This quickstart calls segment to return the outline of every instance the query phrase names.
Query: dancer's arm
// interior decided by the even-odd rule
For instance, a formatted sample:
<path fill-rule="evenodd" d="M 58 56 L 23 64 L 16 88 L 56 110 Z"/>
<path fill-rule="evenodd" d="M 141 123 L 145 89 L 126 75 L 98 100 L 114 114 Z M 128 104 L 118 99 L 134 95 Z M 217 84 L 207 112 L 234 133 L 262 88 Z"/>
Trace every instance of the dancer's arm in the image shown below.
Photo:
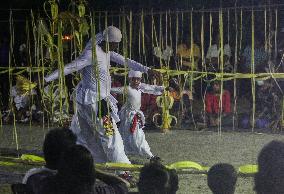
<path fill-rule="evenodd" d="M 81 55 L 71 62 L 64 67 L 64 75 L 67 75 L 80 70 L 87 66 L 92 64 L 92 45 L 91 39 L 87 44 L 87 45 Z M 52 81 L 59 78 L 59 70 L 57 70 L 55 71 L 46 77 L 45 76 L 45 81 L 48 82 Z"/>
<path fill-rule="evenodd" d="M 110 91 L 111 93 L 122 94 L 125 92 L 125 87 L 114 87 L 110 89 Z"/>
<path fill-rule="evenodd" d="M 164 91 L 165 90 L 164 86 L 151 85 L 143 83 L 142 82 L 139 86 L 139 89 L 144 93 L 146 93 L 156 95 L 161 95 Z"/>
<path fill-rule="evenodd" d="M 113 51 L 111 51 L 110 54 L 110 60 L 121 65 L 125 65 L 129 67 L 131 69 L 135 71 L 140 71 L 146 73 L 147 73 L 149 69 L 150 71 L 150 68 L 142 65 L 142 64 L 139 63 L 133 60 L 126 58 L 123 56 Z"/>

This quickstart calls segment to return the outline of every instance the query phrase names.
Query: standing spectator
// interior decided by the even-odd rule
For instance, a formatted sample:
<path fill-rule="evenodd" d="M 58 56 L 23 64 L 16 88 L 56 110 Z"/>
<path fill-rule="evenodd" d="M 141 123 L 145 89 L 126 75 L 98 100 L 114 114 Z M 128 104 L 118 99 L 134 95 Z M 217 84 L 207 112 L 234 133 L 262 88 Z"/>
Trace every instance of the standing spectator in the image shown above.
<path fill-rule="evenodd" d="M 46 165 L 40 168 L 34 168 L 29 170 L 24 177 L 22 182 L 27 185 L 28 189 L 32 192 L 34 193 L 38 193 L 39 185 L 40 181 L 49 176 L 56 174 L 58 167 L 59 161 L 62 154 L 67 148 L 68 146 L 75 145 L 76 141 L 76 137 L 72 132 L 71 130 L 63 128 L 55 128 L 57 129 L 50 130 L 45 137 L 43 145 L 43 148 L 44 158 L 46 162 Z"/>
<path fill-rule="evenodd" d="M 258 171 L 254 178 L 255 180 L 255 188 L 254 188 L 257 194 L 279 194 L 284 193 L 284 143 L 280 141 L 271 141 L 271 142 L 264 146 L 262 150 L 260 152 L 258 156 Z"/>
<path fill-rule="evenodd" d="M 208 124 L 213 127 L 218 125 L 219 121 L 219 116 L 225 117 L 226 118 L 226 119 L 223 120 L 229 119 L 227 117 L 231 111 L 230 92 L 226 90 L 224 90 L 222 92 L 220 82 L 221 81 L 214 81 L 212 87 L 212 89 L 213 91 L 206 94 L 205 99 L 205 105 L 206 113 L 208 120 Z M 220 102 L 220 95 L 222 95 L 222 113 L 221 111 Z"/>
<path fill-rule="evenodd" d="M 224 163 L 220 163 L 211 167 L 208 172 L 207 182 L 208 186 L 212 192 L 214 194 L 233 194 L 235 191 L 235 187 L 237 179 L 237 173 L 233 166 L 229 164 Z"/>

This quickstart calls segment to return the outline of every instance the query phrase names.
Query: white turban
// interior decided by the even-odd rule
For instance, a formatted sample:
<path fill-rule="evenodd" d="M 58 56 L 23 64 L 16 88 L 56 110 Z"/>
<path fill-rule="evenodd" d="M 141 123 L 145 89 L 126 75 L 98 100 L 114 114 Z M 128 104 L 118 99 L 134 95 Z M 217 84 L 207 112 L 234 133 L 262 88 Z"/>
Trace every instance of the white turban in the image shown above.
<path fill-rule="evenodd" d="M 260 81 L 256 81 L 258 86 L 260 86 L 264 85 L 264 81 L 262 80 L 258 80 Z"/>
<path fill-rule="evenodd" d="M 231 49 L 229 45 L 227 43 L 224 47 L 224 55 L 226 55 L 230 58 L 232 54 L 231 53 Z"/>
<path fill-rule="evenodd" d="M 214 45 L 211 45 L 211 48 L 210 46 L 207 52 L 206 58 L 209 59 L 214 57 L 218 58 L 219 54 L 219 52 L 218 48 L 216 44 L 212 44 Z"/>
<path fill-rule="evenodd" d="M 103 32 L 103 37 L 104 41 L 109 42 L 117 42 L 117 43 L 121 41 L 122 37 L 122 35 L 121 31 L 117 28 L 113 26 L 108 26 Z"/>
<path fill-rule="evenodd" d="M 142 72 L 138 71 L 130 70 L 128 76 L 130 78 L 134 77 L 138 78 L 142 78 Z"/>

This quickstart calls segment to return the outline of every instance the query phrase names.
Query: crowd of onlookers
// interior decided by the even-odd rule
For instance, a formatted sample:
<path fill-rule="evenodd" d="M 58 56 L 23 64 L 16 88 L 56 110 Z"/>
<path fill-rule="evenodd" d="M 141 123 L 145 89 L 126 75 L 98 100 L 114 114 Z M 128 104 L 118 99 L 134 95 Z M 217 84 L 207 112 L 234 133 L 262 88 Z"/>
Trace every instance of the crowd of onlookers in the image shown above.
<path fill-rule="evenodd" d="M 281 59 L 283 52 L 283 44 L 281 40 L 284 35 L 284 29 L 278 30 L 278 43 L 276 48 L 274 44 L 268 44 L 268 38 L 259 32 L 260 27 L 256 27 L 253 48 L 251 37 L 244 37 L 236 53 L 233 41 L 227 40 L 225 32 L 222 42 L 217 26 L 209 38 L 207 33 L 202 46 L 198 32 L 192 37 L 184 35 L 175 45 L 165 41 L 167 37 L 162 34 L 162 45 L 155 47 L 150 40 L 149 35 L 145 31 L 145 46 L 147 47 L 145 60 L 139 56 L 139 62 L 159 68 L 168 66 L 171 70 L 206 72 L 210 73 L 196 80 L 194 79 L 201 74 L 195 74 L 191 77 L 187 75 L 171 76 L 169 82 L 169 91 L 174 101 L 170 114 L 176 116 L 182 127 L 189 128 L 199 123 L 209 127 L 214 127 L 218 125 L 234 125 L 240 128 L 249 128 L 253 125 L 258 128 L 266 128 L 277 129 L 282 127 L 281 114 L 282 90 L 284 86 L 283 81 L 279 79 L 258 79 L 253 83 L 251 79 L 245 78 L 233 80 L 220 81 L 214 74 L 222 72 L 227 73 L 266 73 L 283 72 L 283 65 Z M 41 122 L 43 118 L 51 118 L 55 122 L 64 119 L 68 120 L 72 113 L 72 100 L 70 100 L 76 81 L 72 76 L 66 77 L 67 93 L 58 90 L 58 83 L 47 85 L 37 77 L 38 73 L 30 75 L 26 72 L 21 75 L 37 85 L 30 91 L 23 91 L 18 76 L 10 75 L 6 72 L 1 72 L 0 92 L 1 98 L 0 104 L 4 123 L 8 123 L 15 118 L 20 122 L 37 121 Z M 146 114 L 146 126 L 153 127 L 153 115 L 161 111 L 156 102 L 156 96 L 149 94 L 143 94 L 141 110 Z M 26 43 L 18 45 L 14 52 L 16 57 L 15 62 L 17 66 L 24 67 L 28 65 L 27 57 L 28 52 Z M 3 37 L 0 47 L 0 67 L 9 67 L 9 42 L 7 37 Z M 114 87 L 125 85 L 124 76 L 112 75 Z M 166 84 L 161 80 L 148 79 L 146 75 L 144 83 L 155 84 Z M 136 51 L 133 51 L 133 58 L 138 58 Z M 255 123 L 253 124 L 253 109 L 255 110 Z M 119 102 L 123 100 L 121 96 L 116 96 Z M 64 52 L 70 52 L 67 45 Z M 133 47 L 137 46 L 135 41 Z M 14 118 L 12 112 L 16 113 Z M 204 53 L 201 51 L 204 46 Z M 251 49 L 254 48 L 254 55 Z"/>
<path fill-rule="evenodd" d="M 15 194 L 83 194 L 122 194 L 130 193 L 153 194 L 173 194 L 177 192 L 179 188 L 179 179 L 176 170 L 167 168 L 162 164 L 160 160 L 154 160 L 146 164 L 141 168 L 138 180 L 133 179 L 125 179 L 119 174 L 124 173 L 119 171 L 114 174 L 96 169 L 92 156 L 89 151 L 85 147 L 76 144 L 76 136 L 67 128 L 57 128 L 49 131 L 45 137 L 43 145 L 43 149 L 45 165 L 39 168 L 30 169 L 25 175 L 21 183 L 16 183 L 12 185 L 12 189 Z M 254 189 L 257 194 L 277 194 L 284 193 L 284 142 L 280 141 L 272 141 L 264 146 L 260 152 L 257 159 L 258 171 L 254 176 Z M 219 163 L 212 166 L 207 173 L 207 184 L 213 194 L 234 194 L 238 175 L 236 170 L 231 164 L 223 163 Z M 130 191 L 135 189 L 129 189 L 137 186 L 138 192 Z"/>

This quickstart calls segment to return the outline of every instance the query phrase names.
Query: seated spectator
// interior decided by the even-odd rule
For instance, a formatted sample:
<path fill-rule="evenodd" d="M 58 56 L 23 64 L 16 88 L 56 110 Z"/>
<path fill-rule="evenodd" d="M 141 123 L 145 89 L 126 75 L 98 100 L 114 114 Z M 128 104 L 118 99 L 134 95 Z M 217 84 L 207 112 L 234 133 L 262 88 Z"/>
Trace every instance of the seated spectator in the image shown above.
<path fill-rule="evenodd" d="M 211 45 L 208 49 L 206 56 L 206 71 L 211 72 L 218 72 L 219 70 L 219 50 L 217 44 L 212 44 L 214 45 Z"/>
<path fill-rule="evenodd" d="M 77 144 L 76 143 L 76 137 L 72 132 L 71 130 L 63 128 L 55 128 L 57 129 L 50 130 L 45 137 L 45 139 L 43 145 L 43 150 L 44 156 L 46 163 L 46 165 L 40 168 L 34 168 L 29 170 L 24 177 L 22 182 L 27 185 L 28 188 L 34 193 L 38 193 L 39 185 L 40 181 L 44 179 L 46 177 L 53 175 L 57 172 L 59 160 L 60 160 L 61 155 L 65 149 L 69 146 Z"/>
<path fill-rule="evenodd" d="M 177 78 L 171 78 L 169 81 L 169 86 L 168 88 L 169 92 L 169 96 L 171 96 L 174 100 L 174 102 L 172 108 L 170 110 L 170 114 L 171 114 L 177 117 L 179 116 L 180 105 L 181 95 L 179 82 Z"/>
<path fill-rule="evenodd" d="M 261 44 L 261 40 L 259 38 L 255 38 L 254 53 L 254 64 L 255 72 L 265 72 L 265 67 L 267 67 L 268 59 L 268 53 L 265 51 L 264 44 Z M 252 49 L 251 45 L 247 45 L 244 50 L 241 56 L 241 71 L 245 73 L 251 72 L 252 64 Z"/>
<path fill-rule="evenodd" d="M 223 54 L 224 68 L 224 72 L 230 72 L 232 73 L 234 69 L 233 68 L 232 64 L 231 63 L 231 55 L 232 57 L 231 49 L 229 45 L 230 44 L 225 44 L 223 50 L 224 48 Z"/>
<path fill-rule="evenodd" d="M 84 147 L 80 145 L 75 145 L 70 147 L 65 151 L 63 155 L 56 175 L 48 177 L 42 181 L 40 188 L 40 194 L 97 194 L 105 193 L 112 194 L 121 194 L 128 193 L 127 187 L 124 181 L 117 177 L 113 175 L 109 175 L 95 170 L 93 158 L 90 152 Z M 104 186 L 103 185 L 97 186 L 95 185 L 95 181 L 96 177 L 108 184 Z"/>
<path fill-rule="evenodd" d="M 201 56 L 200 52 L 200 48 L 197 44 L 193 43 L 193 49 L 188 48 L 186 44 L 182 44 L 178 45 L 177 52 L 178 57 L 179 55 L 179 60 L 181 64 L 181 69 L 184 70 L 198 70 L 198 64 Z M 194 60 L 191 59 L 193 58 Z"/>
<path fill-rule="evenodd" d="M 214 194 L 233 194 L 235 191 L 235 187 L 237 179 L 237 173 L 233 166 L 229 164 L 224 163 L 220 163 L 211 167 L 208 172 L 207 182 L 208 186 L 212 192 Z"/>
<path fill-rule="evenodd" d="M 273 87 L 272 80 L 265 80 L 263 81 L 257 81 L 256 96 L 256 105 L 255 124 L 256 128 L 267 128 L 276 129 L 280 127 L 281 117 L 281 97 L 279 96 L 279 92 L 277 91 L 275 87 Z"/>
<path fill-rule="evenodd" d="M 214 81 L 212 87 L 212 91 L 206 94 L 205 99 L 205 106 L 206 116 L 208 120 L 208 125 L 212 127 L 217 126 L 219 122 L 219 116 L 226 117 L 228 116 L 231 111 L 230 92 L 226 90 L 223 90 L 222 93 L 222 111 L 220 114 L 221 108 L 219 103 L 221 92 L 221 85 L 220 81 Z M 226 121 L 225 118 L 224 121 Z"/>
<path fill-rule="evenodd" d="M 26 78 L 22 76 L 18 75 L 16 78 L 16 85 L 13 86 L 10 91 L 10 95 L 13 99 L 13 106 L 15 107 L 16 113 L 16 119 L 17 121 L 26 122 L 29 120 L 29 116 L 31 115 L 33 110 L 35 111 L 36 110 L 36 106 L 31 104 L 32 100 L 32 95 L 36 96 L 36 92 L 34 88 L 38 85 L 37 84 L 32 82 Z M 8 114 L 4 120 L 6 121 L 4 122 L 9 122 L 13 116 L 14 115 Z"/>
<path fill-rule="evenodd" d="M 159 109 L 156 102 L 157 96 L 152 94 L 143 93 L 141 97 L 141 111 L 144 113 L 145 117 L 145 126 L 144 130 L 147 129 L 155 129 L 155 125 L 153 121 L 153 116 L 154 114 L 159 112 Z"/>
<path fill-rule="evenodd" d="M 268 61 L 268 54 L 265 50 L 264 45 L 264 40 L 261 41 L 261 38 L 257 38 L 257 36 L 255 36 L 254 55 L 254 69 L 255 73 L 261 73 L 265 72 L 265 68 L 267 67 Z M 252 70 L 252 49 L 251 45 L 247 45 L 242 53 L 240 57 L 240 61 L 239 70 L 242 73 L 250 73 Z M 251 97 L 251 90 L 252 86 L 251 83 L 251 79 L 241 79 L 239 80 L 241 87 L 240 94 L 241 96 L 245 96 L 249 98 Z"/>
<path fill-rule="evenodd" d="M 170 60 L 170 59 L 173 55 L 173 49 L 169 46 L 167 45 L 165 49 L 163 50 L 162 51 L 161 47 L 155 47 L 153 51 L 153 54 L 158 58 L 164 61 L 166 65 Z"/>
<path fill-rule="evenodd" d="M 184 85 L 182 93 L 181 91 L 182 98 L 183 104 L 182 102 L 183 107 L 182 108 L 182 124 L 192 124 L 194 122 L 192 117 L 193 115 L 191 108 L 193 101 L 193 94 L 195 93 L 193 85 L 193 82 L 192 84 L 192 88 L 191 85 L 190 80 L 186 79 Z"/>
<path fill-rule="evenodd" d="M 177 192 L 178 188 L 178 177 L 175 170 L 170 170 L 161 164 L 157 162 L 151 162 L 153 163 L 147 164 L 141 169 L 138 185 L 138 188 L 139 194 L 174 194 Z"/>
<path fill-rule="evenodd" d="M 255 188 L 254 188 L 257 194 L 279 194 L 284 193 L 284 143 L 280 141 L 271 141 L 271 142 L 263 147 L 258 156 L 258 172 L 255 176 Z"/>
<path fill-rule="evenodd" d="M 124 80 L 121 79 L 125 77 L 123 76 L 119 76 L 115 74 L 111 76 L 111 86 L 112 88 L 119 87 L 123 87 L 123 84 L 121 83 L 125 83 Z M 123 104 L 123 95 L 121 94 L 119 94 L 111 92 L 111 95 L 118 101 L 117 106 L 119 111 L 120 110 Z"/>
<path fill-rule="evenodd" d="M 181 119 L 181 123 L 184 124 L 188 124 L 192 122 L 192 117 L 190 108 L 192 104 L 193 98 L 193 93 L 190 89 L 194 90 L 195 89 L 190 87 L 190 81 L 188 80 L 184 80 L 184 79 L 179 82 L 176 78 L 172 78 L 169 80 L 169 84 L 168 91 L 169 89 L 169 94 L 174 100 L 173 106 L 170 110 L 170 114 L 174 115 L 176 117 Z M 181 85 L 183 86 L 181 88 L 180 84 Z"/>
<path fill-rule="evenodd" d="M 221 56 L 220 37 L 219 33 L 213 37 L 212 44 L 208 49 L 206 55 L 206 70 L 210 72 L 219 72 L 221 67 L 220 68 L 221 62 Z M 229 44 L 224 44 L 223 47 L 223 71 L 226 72 L 232 72 L 233 70 L 233 68 L 231 64 L 231 56 L 232 56 L 231 52 L 231 48 Z"/>

